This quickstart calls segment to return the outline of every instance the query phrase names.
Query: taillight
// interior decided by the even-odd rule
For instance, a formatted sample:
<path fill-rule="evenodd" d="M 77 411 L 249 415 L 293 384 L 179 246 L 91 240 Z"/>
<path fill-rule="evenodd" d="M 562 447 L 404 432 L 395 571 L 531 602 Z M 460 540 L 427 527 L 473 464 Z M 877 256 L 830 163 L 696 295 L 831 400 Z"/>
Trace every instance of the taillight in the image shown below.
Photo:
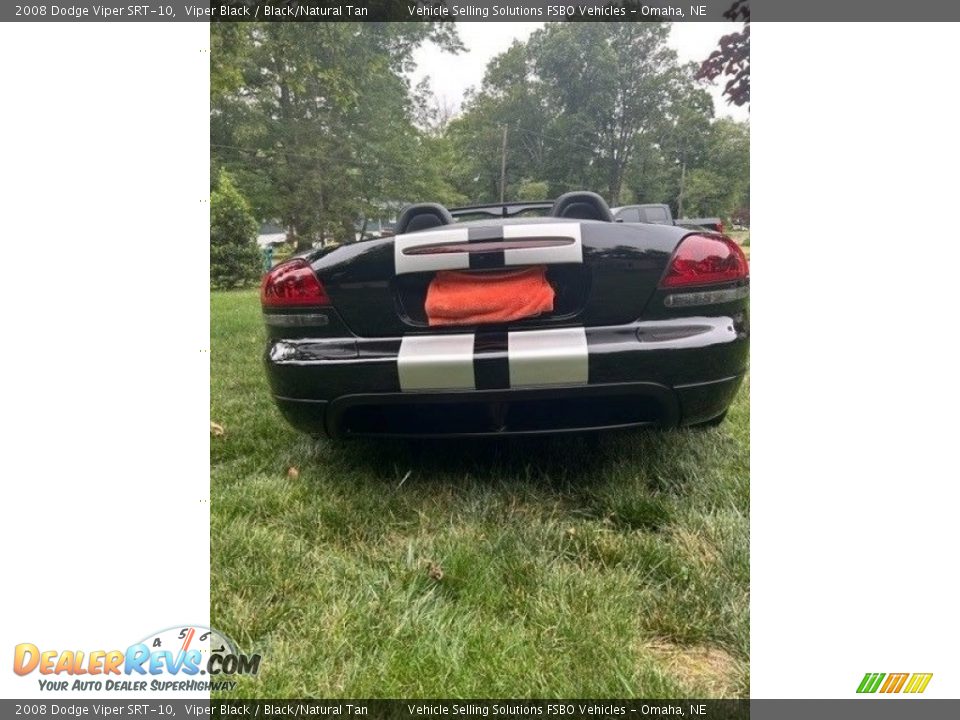
<path fill-rule="evenodd" d="M 329 306 L 331 302 L 322 285 L 307 262 L 302 259 L 294 259 L 278 265 L 268 272 L 263 280 L 261 288 L 261 305 L 266 308 L 317 306 Z"/>
<path fill-rule="evenodd" d="M 666 273 L 660 283 L 661 288 L 672 288 L 710 285 L 745 279 L 749 273 L 747 260 L 739 245 L 729 238 L 694 234 L 684 238 L 674 254 Z"/>

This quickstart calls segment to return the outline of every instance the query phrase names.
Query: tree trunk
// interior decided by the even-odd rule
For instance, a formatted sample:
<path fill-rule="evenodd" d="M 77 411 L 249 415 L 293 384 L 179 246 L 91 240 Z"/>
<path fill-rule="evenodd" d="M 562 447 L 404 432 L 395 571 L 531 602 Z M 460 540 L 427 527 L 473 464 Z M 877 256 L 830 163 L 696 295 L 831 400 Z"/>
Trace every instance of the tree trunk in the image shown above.
<path fill-rule="evenodd" d="M 686 164 L 684 159 L 681 166 L 681 172 L 680 187 L 678 199 L 678 209 L 677 214 L 678 218 L 684 217 L 683 203 L 684 199 L 685 183 L 685 172 Z"/>
<path fill-rule="evenodd" d="M 309 236 L 301 234 L 299 231 L 299 223 L 295 222 L 291 225 L 296 241 L 295 251 L 298 252 L 311 249 L 311 245 Z"/>
<path fill-rule="evenodd" d="M 615 165 L 609 184 L 609 190 L 608 201 L 613 205 L 620 205 L 620 195 L 622 188 L 624 171 L 619 165 Z"/>

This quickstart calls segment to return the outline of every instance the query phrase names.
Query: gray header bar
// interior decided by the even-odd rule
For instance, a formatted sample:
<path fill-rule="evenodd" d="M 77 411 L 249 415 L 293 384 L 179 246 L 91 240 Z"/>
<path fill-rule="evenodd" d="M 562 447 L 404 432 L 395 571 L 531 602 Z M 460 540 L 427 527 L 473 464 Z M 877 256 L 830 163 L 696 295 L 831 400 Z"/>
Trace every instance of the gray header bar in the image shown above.
<path fill-rule="evenodd" d="M 533 22 L 570 20 L 583 21 L 712 21 L 723 20 L 732 0 L 333 0 L 237 0 L 224 2 L 169 0 L 137 0 L 146 4 L 130 4 L 130 0 L 102 0 L 94 4 L 79 3 L 75 0 L 27 2 L 30 4 L 17 5 L 0 4 L 0 21 L 131 22 L 366 22 L 384 21 L 401 22 L 445 21 L 468 22 L 527 21 Z"/>
<path fill-rule="evenodd" d="M 131 4 L 131 0 L 104 0 L 91 4 L 71 0 L 25 2 L 0 4 L 0 22 L 208 22 L 212 21 L 257 22 L 442 21 L 474 22 L 523 21 L 667 21 L 688 22 L 729 20 L 725 15 L 731 8 L 733 0 L 470 0 L 261 0 L 238 0 L 223 2 L 171 0 L 135 0 L 145 4 Z M 960 4 L 935 0 L 914 0 L 909 3 L 880 0 L 838 3 L 834 0 L 752 0 L 750 7 L 752 21 L 941 21 L 960 20 Z"/>
<path fill-rule="evenodd" d="M 288 699 L 266 700 L 212 700 L 208 701 L 173 699 L 76 699 L 69 697 L 52 700 L 0 700 L 0 717 L 81 717 L 92 718 L 163 717 L 168 720 L 229 717 L 235 720 L 288 720 L 292 717 L 362 717 L 374 719 L 416 720 L 464 717 L 561 717 L 567 720 L 594 720 L 601 718 L 685 717 L 700 720 L 890 720 L 937 720 L 960 717 L 960 700 L 872 696 L 868 698 L 829 700 L 443 700 L 300 700 Z"/>

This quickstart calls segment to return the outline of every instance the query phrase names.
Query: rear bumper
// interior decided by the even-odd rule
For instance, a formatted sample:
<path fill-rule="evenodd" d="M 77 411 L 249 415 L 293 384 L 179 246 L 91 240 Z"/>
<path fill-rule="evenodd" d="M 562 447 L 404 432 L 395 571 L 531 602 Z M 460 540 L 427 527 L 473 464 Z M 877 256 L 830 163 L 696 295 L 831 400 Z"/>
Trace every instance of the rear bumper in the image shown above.
<path fill-rule="evenodd" d="M 585 329 L 582 377 L 574 382 L 556 382 L 551 368 L 576 375 L 575 358 L 552 356 L 550 346 L 542 350 L 543 377 L 530 373 L 530 357 L 509 356 L 506 350 L 479 341 L 473 344 L 475 377 L 469 373 L 473 387 L 425 389 L 405 383 L 400 339 L 370 339 L 352 338 L 270 340 L 266 354 L 268 374 L 278 407 L 293 426 L 310 434 L 337 437 L 370 435 L 402 437 L 452 437 L 557 433 L 654 425 L 667 427 L 704 422 L 722 414 L 732 401 L 746 371 L 749 337 L 743 317 L 699 317 L 679 320 L 643 322 L 622 326 Z M 484 386 L 499 374 L 488 369 L 500 361 L 507 370 L 500 374 L 506 387 Z M 437 355 L 437 371 L 452 375 L 446 356 Z M 511 379 L 523 378 L 524 386 L 509 387 Z M 535 352 L 533 363 L 542 362 Z"/>
<path fill-rule="evenodd" d="M 706 421 L 720 415 L 727 409 L 742 381 L 741 375 L 688 387 L 672 388 L 652 383 L 615 384 L 569 388 L 417 394 L 401 393 L 345 395 L 331 401 L 314 401 L 277 397 L 275 402 L 292 426 L 309 433 L 334 437 L 369 436 L 423 438 L 553 434 L 650 426 L 669 427 Z"/>

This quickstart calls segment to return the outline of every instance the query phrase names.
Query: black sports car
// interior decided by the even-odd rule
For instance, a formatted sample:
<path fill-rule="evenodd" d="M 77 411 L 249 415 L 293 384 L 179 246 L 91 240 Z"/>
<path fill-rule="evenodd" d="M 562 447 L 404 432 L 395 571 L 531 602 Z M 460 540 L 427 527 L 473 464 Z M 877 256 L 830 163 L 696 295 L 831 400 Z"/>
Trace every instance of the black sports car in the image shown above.
<path fill-rule="evenodd" d="M 554 433 L 651 425 L 668 426 L 705 424 L 722 420 L 742 380 L 748 360 L 748 264 L 738 245 L 723 235 L 658 224 L 616 224 L 605 201 L 593 193 L 573 192 L 547 203 L 512 203 L 449 210 L 435 203 L 407 206 L 397 222 L 397 235 L 312 252 L 274 267 L 263 279 L 261 300 L 268 337 L 265 360 L 271 387 L 280 410 L 295 427 L 312 434 L 336 437 L 368 435 L 415 437 Z"/>

